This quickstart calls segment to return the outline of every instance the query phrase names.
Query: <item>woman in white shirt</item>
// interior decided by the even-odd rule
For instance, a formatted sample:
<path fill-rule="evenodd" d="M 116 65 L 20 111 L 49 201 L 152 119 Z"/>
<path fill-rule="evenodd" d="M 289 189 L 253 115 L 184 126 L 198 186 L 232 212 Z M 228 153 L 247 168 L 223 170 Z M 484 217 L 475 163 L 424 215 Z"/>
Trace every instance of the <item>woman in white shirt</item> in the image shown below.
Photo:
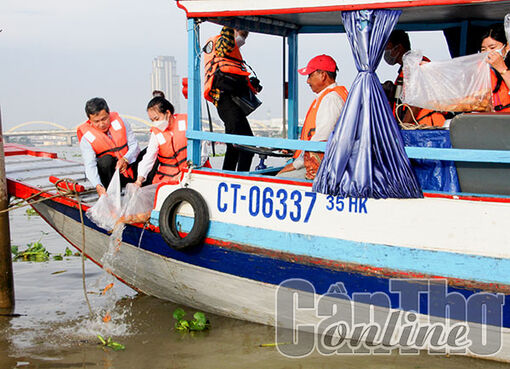
<path fill-rule="evenodd" d="M 135 184 L 141 186 L 148 178 L 150 183 L 169 182 L 178 182 L 182 171 L 186 166 L 187 155 L 186 125 L 185 117 L 174 115 L 174 108 L 172 104 L 163 97 L 157 96 L 150 101 L 147 107 L 147 112 L 150 119 L 154 124 L 151 130 L 151 134 L 146 154 L 144 156 L 138 167 L 138 176 Z M 158 167 L 152 180 L 148 177 L 158 159 Z"/>

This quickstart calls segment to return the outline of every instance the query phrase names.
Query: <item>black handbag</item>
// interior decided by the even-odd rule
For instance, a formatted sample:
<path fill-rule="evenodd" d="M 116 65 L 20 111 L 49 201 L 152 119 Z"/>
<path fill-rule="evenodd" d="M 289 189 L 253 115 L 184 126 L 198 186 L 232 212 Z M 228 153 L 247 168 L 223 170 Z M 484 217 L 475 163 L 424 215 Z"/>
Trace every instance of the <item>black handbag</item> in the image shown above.
<path fill-rule="evenodd" d="M 247 88 L 246 92 L 240 96 L 232 95 L 232 99 L 240 108 L 247 117 L 250 114 L 259 107 L 262 103 L 256 96 L 253 91 L 249 88 Z"/>

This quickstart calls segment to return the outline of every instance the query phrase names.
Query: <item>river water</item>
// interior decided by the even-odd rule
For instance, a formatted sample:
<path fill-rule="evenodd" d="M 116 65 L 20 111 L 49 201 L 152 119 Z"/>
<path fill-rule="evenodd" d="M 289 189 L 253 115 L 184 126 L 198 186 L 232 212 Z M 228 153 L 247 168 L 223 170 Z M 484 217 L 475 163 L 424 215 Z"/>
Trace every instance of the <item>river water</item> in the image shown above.
<path fill-rule="evenodd" d="M 480 368 L 504 368 L 505 364 L 463 357 L 426 355 L 404 356 L 395 353 L 384 356 L 322 356 L 315 352 L 309 356 L 301 359 L 292 359 L 282 356 L 272 344 L 275 340 L 273 328 L 205 313 L 211 324 L 210 330 L 194 334 L 184 333 L 175 330 L 172 315 L 176 308 L 181 307 L 189 314 L 194 313 L 194 309 L 138 294 L 118 281 L 114 281 L 114 287 L 103 296 L 98 292 L 110 282 L 106 273 L 90 261 L 86 262 L 86 282 L 92 309 L 97 312 L 107 309 L 112 310 L 112 321 L 105 323 L 100 319 L 90 319 L 82 287 L 81 258 L 76 256 L 70 256 L 58 261 L 51 258 L 45 262 L 27 262 L 17 261 L 13 263 L 16 300 L 15 317 L 0 316 L 0 368 L 92 368 L 124 369 L 133 368 L 360 368 L 449 368 L 453 369 Z M 37 215 L 28 216 L 24 208 L 10 213 L 11 243 L 24 249 L 27 244 L 39 240 L 51 254 L 63 253 L 69 244 Z M 115 351 L 100 344 L 97 334 L 108 337 L 125 346 L 125 350 Z"/>

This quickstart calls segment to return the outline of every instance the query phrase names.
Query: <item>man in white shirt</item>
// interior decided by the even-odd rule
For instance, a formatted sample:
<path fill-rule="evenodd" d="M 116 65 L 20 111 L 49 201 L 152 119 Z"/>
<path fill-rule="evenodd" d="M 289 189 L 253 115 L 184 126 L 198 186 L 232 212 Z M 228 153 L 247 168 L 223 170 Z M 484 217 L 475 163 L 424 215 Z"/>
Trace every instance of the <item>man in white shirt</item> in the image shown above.
<path fill-rule="evenodd" d="M 140 148 L 129 123 L 123 121 L 117 113 L 110 111 L 105 100 L 101 98 L 94 98 L 87 101 L 85 110 L 89 120 L 78 127 L 77 133 L 84 163 L 86 176 L 100 196 L 106 193 L 106 189 L 117 167 L 121 174 L 121 182 L 123 186 L 127 183 L 136 181 L 136 163 L 140 152 Z"/>
<path fill-rule="evenodd" d="M 337 85 L 335 81 L 338 68 L 334 59 L 327 55 L 322 54 L 311 59 L 306 67 L 298 70 L 299 74 L 308 76 L 307 82 L 313 92 L 317 94 L 316 98 L 312 103 L 307 113 L 301 134 L 300 140 L 321 141 L 327 141 L 338 120 L 347 96 L 347 90 L 342 86 Z M 287 177 L 313 179 L 324 154 L 304 152 L 299 150 L 294 153 L 294 161 L 286 165 L 278 174 L 278 176 Z"/>

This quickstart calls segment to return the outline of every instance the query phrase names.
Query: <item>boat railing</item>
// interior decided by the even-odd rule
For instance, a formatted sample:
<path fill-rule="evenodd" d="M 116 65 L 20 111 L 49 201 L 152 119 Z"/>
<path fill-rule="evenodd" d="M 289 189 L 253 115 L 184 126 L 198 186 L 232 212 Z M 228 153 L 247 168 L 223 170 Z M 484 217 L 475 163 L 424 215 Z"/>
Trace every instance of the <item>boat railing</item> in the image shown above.
<path fill-rule="evenodd" d="M 325 152 L 327 142 L 304 141 L 300 140 L 269 137 L 257 137 L 218 133 L 188 130 L 187 135 L 188 139 L 195 140 L 203 140 L 228 143 L 265 147 L 295 150 L 302 150 L 320 152 Z M 510 150 L 492 150 L 470 149 L 446 148 L 414 147 L 405 147 L 406 154 L 412 159 L 420 159 L 450 161 L 463 162 L 499 163 L 506 164 L 510 163 Z"/>

